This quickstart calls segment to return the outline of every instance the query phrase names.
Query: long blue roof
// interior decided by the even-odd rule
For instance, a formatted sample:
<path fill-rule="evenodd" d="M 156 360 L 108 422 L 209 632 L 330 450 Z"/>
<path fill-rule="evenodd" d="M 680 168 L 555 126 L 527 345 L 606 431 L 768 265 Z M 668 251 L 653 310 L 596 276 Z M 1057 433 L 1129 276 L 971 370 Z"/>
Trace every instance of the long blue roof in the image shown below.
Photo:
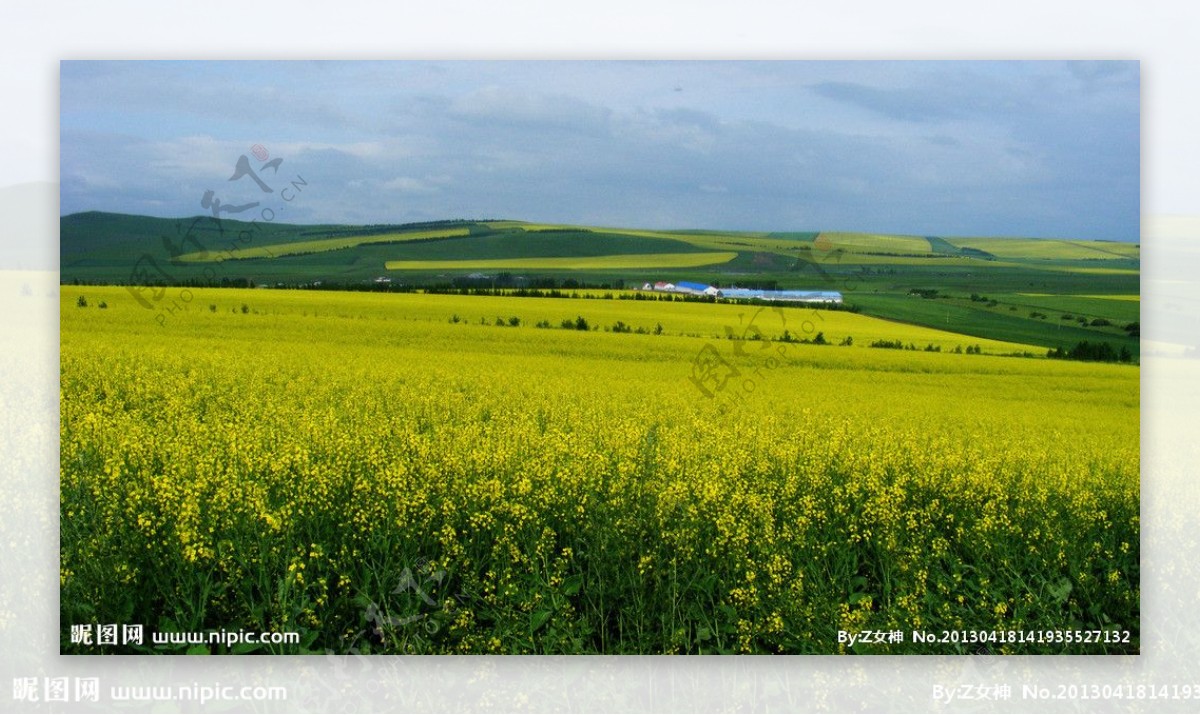
<path fill-rule="evenodd" d="M 842 301 L 842 293 L 835 291 L 807 290 L 773 290 L 730 288 L 721 290 L 722 297 L 773 300 L 811 300 L 818 301 L 822 300 L 835 301 Z"/>

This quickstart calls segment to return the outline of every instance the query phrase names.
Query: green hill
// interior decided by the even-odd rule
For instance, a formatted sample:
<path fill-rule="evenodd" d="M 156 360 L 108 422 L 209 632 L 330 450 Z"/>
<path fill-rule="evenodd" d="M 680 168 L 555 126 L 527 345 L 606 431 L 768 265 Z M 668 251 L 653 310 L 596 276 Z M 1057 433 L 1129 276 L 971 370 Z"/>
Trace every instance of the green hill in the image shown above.
<path fill-rule="evenodd" d="M 195 217 L 172 219 L 94 212 L 61 217 L 61 280 L 66 283 L 233 285 L 378 289 L 439 285 L 502 287 L 585 285 L 620 287 L 650 282 L 687 280 L 715 285 L 835 290 L 862 313 L 959 332 L 965 335 L 1057 347 L 1085 339 L 1104 340 L 1136 349 L 1137 301 L 1102 299 L 1106 296 L 1132 298 L 1139 296 L 1140 245 L 1082 240 L 941 237 L 842 232 L 736 232 L 699 229 L 665 230 L 530 223 L 512 220 L 456 220 L 403 224 L 354 225 L 334 224 L 303 225 Z"/>

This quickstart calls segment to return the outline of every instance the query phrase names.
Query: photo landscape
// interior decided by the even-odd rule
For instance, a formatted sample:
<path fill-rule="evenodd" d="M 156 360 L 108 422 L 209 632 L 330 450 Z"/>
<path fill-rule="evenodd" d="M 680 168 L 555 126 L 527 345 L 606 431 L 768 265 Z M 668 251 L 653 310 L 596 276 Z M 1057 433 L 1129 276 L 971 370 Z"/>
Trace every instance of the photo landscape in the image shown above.
<path fill-rule="evenodd" d="M 368 223 L 313 209 L 338 161 L 324 145 L 281 153 L 231 132 L 229 156 L 197 141 L 196 179 L 137 191 L 185 197 L 154 211 L 116 198 L 133 190 L 85 179 L 89 121 L 111 130 L 112 118 L 68 102 L 88 76 L 163 63 L 65 63 L 64 70 L 64 197 L 60 228 L 61 397 L 60 401 L 61 651 L 72 654 L 1137 654 L 1140 650 L 1140 244 L 1138 235 L 1068 237 L 959 231 L 878 233 L 795 221 L 735 231 L 701 215 L 695 222 L 584 220 L 551 210 L 523 217 L 485 203 L 435 204 L 450 179 L 398 183 L 409 203 L 434 202 L 414 219 Z M 503 75 L 506 63 L 478 63 Z"/>

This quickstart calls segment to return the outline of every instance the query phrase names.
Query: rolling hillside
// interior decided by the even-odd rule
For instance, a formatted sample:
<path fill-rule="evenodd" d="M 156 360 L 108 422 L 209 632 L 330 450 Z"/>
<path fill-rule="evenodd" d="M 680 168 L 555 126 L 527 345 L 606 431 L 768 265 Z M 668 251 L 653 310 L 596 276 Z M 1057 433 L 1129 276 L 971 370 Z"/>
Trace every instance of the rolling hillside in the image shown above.
<path fill-rule="evenodd" d="M 716 285 L 838 290 L 849 305 L 867 314 L 979 337 L 1055 348 L 1091 338 L 1136 350 L 1139 302 L 1105 299 L 1139 296 L 1140 246 L 1134 243 L 1026 238 L 912 236 L 842 232 L 741 232 L 576 226 L 501 220 L 368 225 L 253 223 L 204 217 L 169 219 L 90 212 L 61 217 L 61 264 L 62 282 L 155 285 L 230 285 L 380 289 L 440 285 L 506 288 L 588 285 L 618 288 L 647 282 L 688 280 Z"/>

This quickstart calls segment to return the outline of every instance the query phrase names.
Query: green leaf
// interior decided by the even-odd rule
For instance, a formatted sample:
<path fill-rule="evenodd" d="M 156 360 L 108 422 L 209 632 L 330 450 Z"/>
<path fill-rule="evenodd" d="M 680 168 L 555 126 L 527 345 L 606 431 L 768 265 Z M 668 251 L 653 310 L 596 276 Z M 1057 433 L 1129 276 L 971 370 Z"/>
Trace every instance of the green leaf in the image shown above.
<path fill-rule="evenodd" d="M 237 655 L 251 653 L 258 650 L 262 647 L 262 643 L 240 643 L 233 646 L 230 653 Z"/>
<path fill-rule="evenodd" d="M 315 630 L 311 630 L 302 638 L 301 643 L 302 649 L 306 650 L 311 648 L 318 638 L 321 632 Z"/>
<path fill-rule="evenodd" d="M 571 596 L 576 595 L 581 589 L 583 582 L 583 574 L 577 574 L 566 579 L 563 584 L 563 591 L 566 595 Z"/>
<path fill-rule="evenodd" d="M 1063 578 L 1057 584 L 1050 587 L 1049 591 L 1052 596 L 1061 603 L 1065 603 L 1068 599 L 1073 589 L 1072 584 L 1069 579 Z"/>
<path fill-rule="evenodd" d="M 210 653 L 207 645 L 202 644 L 198 644 L 193 646 L 186 651 L 186 655 L 210 655 Z"/>
<path fill-rule="evenodd" d="M 531 613 L 530 620 L 530 626 L 531 632 L 537 632 L 549 619 L 553 612 L 549 610 L 542 610 Z"/>

